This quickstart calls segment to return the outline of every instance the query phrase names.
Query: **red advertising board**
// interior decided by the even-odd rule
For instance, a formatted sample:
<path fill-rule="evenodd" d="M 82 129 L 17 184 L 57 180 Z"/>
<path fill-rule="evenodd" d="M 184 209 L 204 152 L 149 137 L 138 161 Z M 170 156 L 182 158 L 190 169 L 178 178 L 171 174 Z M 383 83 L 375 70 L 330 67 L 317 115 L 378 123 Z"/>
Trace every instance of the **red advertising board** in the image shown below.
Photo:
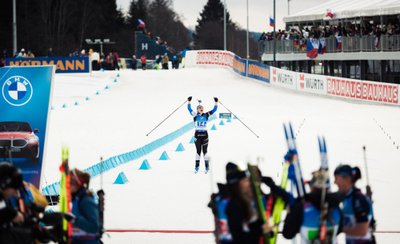
<path fill-rule="evenodd" d="M 329 96 L 330 95 L 358 99 L 362 100 L 394 104 L 398 104 L 398 86 L 393 84 L 381 83 L 365 81 L 360 81 L 351 79 L 341 78 L 328 77 L 327 80 L 328 84 L 327 87 Z"/>
<path fill-rule="evenodd" d="M 196 64 L 217 65 L 233 67 L 234 54 L 229 52 L 215 51 L 198 51 L 197 54 L 196 60 Z"/>

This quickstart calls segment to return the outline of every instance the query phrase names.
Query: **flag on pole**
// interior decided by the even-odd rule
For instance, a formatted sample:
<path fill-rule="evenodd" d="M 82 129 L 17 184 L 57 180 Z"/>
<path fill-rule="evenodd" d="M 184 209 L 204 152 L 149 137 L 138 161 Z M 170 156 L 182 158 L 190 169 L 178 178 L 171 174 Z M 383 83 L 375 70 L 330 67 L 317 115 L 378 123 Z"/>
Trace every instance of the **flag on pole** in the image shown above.
<path fill-rule="evenodd" d="M 335 16 L 335 15 L 329 8 L 326 12 L 325 17 L 333 19 Z"/>
<path fill-rule="evenodd" d="M 336 44 L 336 48 L 337 50 L 341 50 L 342 48 L 342 37 L 343 36 L 339 35 L 339 33 L 337 33 L 335 34 Z"/>
<path fill-rule="evenodd" d="M 319 40 L 319 47 L 318 52 L 319 54 L 323 54 L 326 53 L 326 39 L 325 37 L 321 37 Z"/>
<path fill-rule="evenodd" d="M 273 18 L 271 17 L 269 17 L 269 26 L 274 27 L 275 23 Z"/>
<path fill-rule="evenodd" d="M 318 39 L 310 38 L 307 40 L 307 44 L 306 53 L 307 57 L 312 58 L 310 59 L 314 59 L 318 56 L 319 46 L 319 41 Z"/>
<path fill-rule="evenodd" d="M 145 22 L 143 20 L 139 19 L 137 21 L 137 28 L 141 28 L 144 29 L 145 27 Z"/>

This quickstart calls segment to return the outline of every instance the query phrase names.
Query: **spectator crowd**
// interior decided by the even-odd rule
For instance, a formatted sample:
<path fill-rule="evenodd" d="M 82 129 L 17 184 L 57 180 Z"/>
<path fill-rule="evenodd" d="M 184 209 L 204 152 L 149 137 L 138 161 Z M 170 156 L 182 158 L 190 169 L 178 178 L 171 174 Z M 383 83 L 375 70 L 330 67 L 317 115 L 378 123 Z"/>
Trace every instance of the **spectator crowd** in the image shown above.
<path fill-rule="evenodd" d="M 337 25 L 304 27 L 305 28 L 294 27 L 287 31 L 279 29 L 276 33 L 276 40 L 290 40 L 294 42 L 294 46 L 304 51 L 306 48 L 307 40 L 311 38 L 312 39 L 318 39 L 336 37 L 337 43 L 341 43 L 342 37 L 355 37 L 370 36 L 375 38 L 375 47 L 378 48 L 381 36 L 386 35 L 390 36 L 400 34 L 400 27 L 399 23 L 393 23 L 389 22 L 388 24 L 384 25 L 371 24 L 364 21 L 362 25 L 358 24 L 353 24 L 347 23 L 343 25 L 340 23 Z M 273 41 L 273 32 L 265 32 L 260 36 L 259 41 Z"/>

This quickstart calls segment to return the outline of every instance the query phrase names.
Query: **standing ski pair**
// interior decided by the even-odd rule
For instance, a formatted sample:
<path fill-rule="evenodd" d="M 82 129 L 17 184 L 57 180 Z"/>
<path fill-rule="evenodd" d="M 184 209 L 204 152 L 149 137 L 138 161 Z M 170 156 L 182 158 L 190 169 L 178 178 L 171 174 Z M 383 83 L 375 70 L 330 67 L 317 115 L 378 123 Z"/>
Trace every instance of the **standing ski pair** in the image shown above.
<path fill-rule="evenodd" d="M 195 112 L 192 108 L 191 103 L 192 98 L 191 96 L 187 98 L 188 104 L 188 109 L 189 113 L 193 116 L 195 131 L 194 140 L 196 148 L 195 169 L 196 174 L 199 170 L 201 155 L 202 153 L 204 158 L 205 166 L 205 173 L 209 172 L 209 158 L 207 153 L 208 151 L 208 147 L 209 139 L 207 129 L 207 124 L 209 117 L 217 111 L 218 107 L 218 98 L 214 97 L 215 104 L 212 110 L 208 111 L 209 112 L 204 112 L 204 108 L 200 100 Z"/>
<path fill-rule="evenodd" d="M 325 139 L 322 137 L 318 138 L 321 161 L 320 169 L 312 173 L 312 179 L 308 182 L 310 189 L 309 193 L 306 192 L 294 135 L 292 127 L 290 123 L 288 126 L 284 126 L 286 138 L 289 150 L 288 154 L 285 156 L 285 160 L 290 164 L 288 173 L 288 177 L 293 183 L 296 189 L 297 197 L 295 203 L 291 205 L 290 211 L 286 217 L 282 233 L 285 238 L 290 239 L 294 238 L 297 233 L 299 233 L 303 243 L 336 243 L 336 236 L 338 235 L 342 218 L 341 212 L 339 205 L 344 197 L 339 193 L 329 193 L 330 186 L 329 179 L 327 153 Z"/>
<path fill-rule="evenodd" d="M 294 179 L 299 199 L 293 207 L 285 220 L 285 225 L 283 231 L 284 238 L 293 238 L 296 233 L 300 233 L 303 243 L 336 243 L 336 236 L 340 231 L 346 234 L 346 244 L 372 244 L 376 242 L 373 234 L 375 222 L 373 215 L 371 199 L 363 194 L 355 185 L 356 181 L 361 178 L 361 170 L 357 167 L 352 167 L 348 165 L 339 165 L 334 171 L 335 182 L 340 191 L 333 193 L 329 192 L 330 187 L 326 146 L 324 138 L 319 138 L 319 147 L 321 155 L 321 165 L 320 170 L 314 172 L 312 180 L 309 182 L 311 192 L 302 196 L 303 182 L 301 174 L 300 166 L 294 141 L 293 130 L 289 128 L 288 142 L 293 141 L 288 150 L 292 149 L 293 155 L 292 163 L 299 168 L 293 171 L 295 175 Z M 367 190 L 370 190 L 368 183 Z M 364 156 L 366 159 L 365 152 L 364 148 Z"/>
<path fill-rule="evenodd" d="M 311 191 L 311 193 L 307 194 L 302 173 L 292 126 L 289 122 L 288 126 L 284 125 L 284 130 L 289 152 L 284 156 L 285 162 L 281 180 L 280 189 L 285 190 L 290 179 L 296 190 L 297 198 L 295 201 L 292 194 L 283 198 L 284 194 L 274 195 L 275 199 L 270 201 L 274 203 L 272 207 L 267 204 L 267 215 L 265 221 L 271 221 L 267 218 L 272 218 L 273 227 L 271 232 L 267 237 L 268 243 L 275 244 L 277 241 L 277 236 L 281 219 L 281 215 L 287 204 L 291 208 L 285 222 L 283 233 L 285 238 L 290 239 L 300 232 L 303 243 L 332 243 L 332 238 L 327 238 L 327 233 L 329 229 L 329 237 L 335 237 L 338 232 L 338 224 L 340 221 L 340 210 L 338 206 L 341 200 L 338 194 L 327 194 L 329 187 L 329 182 L 328 165 L 325 140 L 323 137 L 318 139 L 321 158 L 321 165 L 320 170 L 314 172 L 312 179 L 309 183 Z M 331 221 L 327 224 L 327 218 Z"/>

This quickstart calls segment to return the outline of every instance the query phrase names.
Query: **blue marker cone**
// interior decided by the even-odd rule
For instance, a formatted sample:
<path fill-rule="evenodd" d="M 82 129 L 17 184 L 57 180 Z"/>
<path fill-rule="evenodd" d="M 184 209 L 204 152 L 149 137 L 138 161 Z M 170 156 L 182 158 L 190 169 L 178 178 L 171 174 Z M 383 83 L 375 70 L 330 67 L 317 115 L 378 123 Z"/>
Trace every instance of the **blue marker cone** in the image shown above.
<path fill-rule="evenodd" d="M 126 176 L 122 171 L 118 176 L 114 182 L 114 184 L 125 184 L 129 181 L 128 180 Z"/>
<path fill-rule="evenodd" d="M 150 170 L 151 168 L 151 167 L 147 159 L 145 159 L 142 163 L 139 169 L 140 170 Z"/>
<path fill-rule="evenodd" d="M 104 72 L 104 69 L 102 68 L 99 70 L 102 72 Z"/>
<path fill-rule="evenodd" d="M 101 93 L 98 91 L 97 90 L 96 95 L 99 95 Z"/>
<path fill-rule="evenodd" d="M 67 106 L 68 105 L 64 104 L 63 103 L 62 108 L 66 108 Z"/>
<path fill-rule="evenodd" d="M 113 79 L 115 80 L 112 82 L 117 83 L 117 79 Z"/>
<path fill-rule="evenodd" d="M 86 97 L 85 100 L 88 101 L 91 99 L 88 97 Z"/>
<path fill-rule="evenodd" d="M 227 122 L 230 123 L 231 122 L 231 118 L 228 118 Z"/>
<path fill-rule="evenodd" d="M 196 143 L 195 142 L 195 139 L 193 135 L 189 143 L 192 144 Z"/>
<path fill-rule="evenodd" d="M 182 143 L 179 143 L 179 144 L 176 149 L 176 152 L 180 152 L 185 151 L 185 149 Z"/>
<path fill-rule="evenodd" d="M 120 74 L 118 72 L 117 77 L 120 77 Z"/>
<path fill-rule="evenodd" d="M 169 160 L 170 159 L 167 153 L 166 152 L 165 150 L 160 157 L 159 160 L 164 160 L 162 161 Z"/>
<path fill-rule="evenodd" d="M 219 125 L 223 126 L 221 125 L 225 125 L 222 119 L 219 124 Z"/>
<path fill-rule="evenodd" d="M 79 104 L 77 101 L 73 104 L 76 106 L 80 105 Z"/>
<path fill-rule="evenodd" d="M 109 86 L 108 85 L 103 89 L 107 89 L 105 90 L 109 89 Z"/>
<path fill-rule="evenodd" d="M 213 126 L 212 125 L 211 130 L 217 130 L 217 128 L 214 123 Z"/>

